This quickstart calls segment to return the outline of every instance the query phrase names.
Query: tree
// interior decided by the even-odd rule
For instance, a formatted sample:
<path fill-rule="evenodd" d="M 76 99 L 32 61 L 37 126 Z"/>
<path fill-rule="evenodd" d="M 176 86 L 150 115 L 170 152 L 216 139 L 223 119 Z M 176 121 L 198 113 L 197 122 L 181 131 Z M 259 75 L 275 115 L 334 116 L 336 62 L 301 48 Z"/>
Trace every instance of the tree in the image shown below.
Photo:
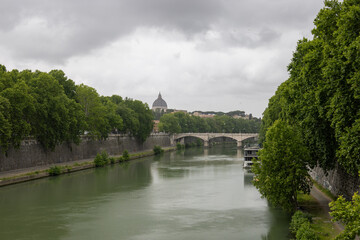
<path fill-rule="evenodd" d="M 347 201 L 341 196 L 335 201 L 330 203 L 331 213 L 329 214 L 333 217 L 333 221 L 341 221 L 345 224 L 345 228 L 343 232 L 338 235 L 335 239 L 350 240 L 355 239 L 356 235 L 360 235 L 360 195 L 357 193 L 355 193 L 352 198 L 352 201 Z"/>
<path fill-rule="evenodd" d="M 76 93 L 76 86 L 73 80 L 67 78 L 62 70 L 53 70 L 48 73 L 58 81 L 61 86 L 62 84 L 65 94 L 71 99 L 75 99 Z"/>
<path fill-rule="evenodd" d="M 125 133 L 133 135 L 137 132 L 140 126 L 140 124 L 135 112 L 131 109 L 126 106 L 124 102 L 121 103 L 117 105 L 116 113 L 123 119 L 123 127 L 121 130 L 122 133 Z"/>
<path fill-rule="evenodd" d="M 267 198 L 271 204 L 282 207 L 284 209 L 290 212 L 294 211 L 297 206 L 297 195 L 299 191 L 306 193 L 310 193 L 310 184 L 307 164 L 310 158 L 309 153 L 304 145 L 297 129 L 289 125 L 284 121 L 280 120 L 276 120 L 272 126 L 267 131 L 263 149 L 259 152 L 259 160 L 255 160 L 252 170 L 255 174 L 255 179 L 254 184 L 259 190 L 263 197 Z"/>
<path fill-rule="evenodd" d="M 10 115 L 10 104 L 8 100 L 7 99 L 0 96 L 0 142 L 1 152 L 5 152 L 8 150 L 9 144 L 11 137 L 11 125 L 9 121 Z"/>
<path fill-rule="evenodd" d="M 318 165 L 325 170 L 333 169 L 337 162 L 350 174 L 355 175 L 360 168 L 359 142 L 360 99 L 360 26 L 359 22 L 360 10 L 359 0 L 345 0 L 341 2 L 334 0 L 325 0 L 325 7 L 321 9 L 314 21 L 315 27 L 312 31 L 313 40 L 303 39 L 299 41 L 288 68 L 290 76 L 288 80 L 281 84 L 275 94 L 270 100 L 267 108 L 264 113 L 260 134 L 260 141 L 265 141 L 266 132 L 276 119 L 281 119 L 298 126 L 305 144 L 309 151 L 312 158 L 310 166 Z"/>
<path fill-rule="evenodd" d="M 91 137 L 97 138 L 99 139 L 103 139 L 107 138 L 108 134 L 110 131 L 110 127 L 108 121 L 106 117 L 106 107 L 102 103 L 99 95 L 95 89 L 86 85 L 82 84 L 77 86 L 76 91 L 76 97 L 77 101 L 82 107 L 83 111 L 85 115 L 86 127 L 85 129 Z"/>
<path fill-rule="evenodd" d="M 179 133 L 181 132 L 181 128 L 179 124 L 178 119 L 173 115 L 175 114 L 164 114 L 160 119 L 159 127 L 159 131 L 163 132 L 172 133 Z"/>
<path fill-rule="evenodd" d="M 43 146 L 46 149 L 54 149 L 56 145 L 63 143 L 64 141 L 71 142 L 79 142 L 79 136 L 82 131 L 83 121 L 82 113 L 79 105 L 75 101 L 70 99 L 66 96 L 62 87 L 53 77 L 48 74 L 37 71 L 33 75 L 28 81 L 28 84 L 30 88 L 29 92 L 34 99 L 35 112 L 31 118 L 31 135 L 35 137 Z"/>
<path fill-rule="evenodd" d="M 151 111 L 146 103 L 145 104 L 138 100 L 126 99 L 125 102 L 124 102 L 126 106 L 134 111 L 134 116 L 138 119 L 139 125 L 139 126 L 136 131 L 131 132 L 139 141 L 144 142 L 148 136 L 149 136 L 152 131 L 153 127 L 153 116 L 152 111 Z"/>
<path fill-rule="evenodd" d="M 11 124 L 11 139 L 9 139 L 9 143 L 16 148 L 20 147 L 21 140 L 29 136 L 32 128 L 31 125 L 32 116 L 33 116 L 35 112 L 34 99 L 30 94 L 30 89 L 24 81 L 20 80 L 11 87 L 7 88 L 0 93 L 0 95 L 8 100 L 10 104 L 10 116 L 9 121 Z"/>

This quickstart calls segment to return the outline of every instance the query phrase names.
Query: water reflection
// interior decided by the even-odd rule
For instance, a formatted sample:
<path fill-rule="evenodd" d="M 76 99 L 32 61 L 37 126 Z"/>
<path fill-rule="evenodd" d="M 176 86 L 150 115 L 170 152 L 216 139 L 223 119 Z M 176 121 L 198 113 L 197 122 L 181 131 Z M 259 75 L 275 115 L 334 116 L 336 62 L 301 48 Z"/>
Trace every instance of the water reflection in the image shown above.
<path fill-rule="evenodd" d="M 288 218 L 283 212 L 270 208 L 251 183 L 253 174 L 245 171 L 242 166 L 243 154 L 233 146 L 226 145 L 213 147 L 208 149 L 194 148 L 142 159 L 98 169 L 92 169 L 72 174 L 0 188 L 0 225 L 1 239 L 147 239 L 208 239 L 287 239 Z"/>
<path fill-rule="evenodd" d="M 247 187 L 253 187 L 253 180 L 254 174 L 250 171 L 246 169 L 244 171 L 244 186 Z"/>

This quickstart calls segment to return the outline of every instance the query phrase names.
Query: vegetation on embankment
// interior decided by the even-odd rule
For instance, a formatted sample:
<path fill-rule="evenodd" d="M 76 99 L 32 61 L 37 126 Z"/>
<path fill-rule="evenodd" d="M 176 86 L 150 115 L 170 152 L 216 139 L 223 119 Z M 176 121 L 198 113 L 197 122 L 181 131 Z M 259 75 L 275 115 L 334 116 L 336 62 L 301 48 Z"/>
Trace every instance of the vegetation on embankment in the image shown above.
<path fill-rule="evenodd" d="M 312 31 L 313 36 L 312 40 L 304 38 L 299 41 L 288 68 L 290 78 L 279 86 L 263 114 L 260 133 L 260 140 L 264 147 L 259 153 L 259 162 L 254 164 L 255 180 L 255 185 L 266 198 L 273 204 L 293 213 L 298 206 L 297 195 L 298 191 L 309 192 L 311 181 L 307 181 L 308 177 L 307 170 L 319 166 L 325 171 L 334 169 L 337 164 L 351 176 L 356 176 L 360 168 L 360 31 L 360 4 L 358 0 L 325 0 L 325 7 L 321 9 L 314 21 L 315 27 Z M 337 220 L 343 221 L 346 225 L 344 232 L 336 239 L 354 239 L 356 234 L 360 234 L 360 196 L 355 193 L 350 203 L 340 196 L 331 206 L 331 215 Z"/>
<path fill-rule="evenodd" d="M 335 226 L 335 223 L 332 222 L 328 212 L 312 195 L 304 194 L 298 194 L 298 200 L 301 211 L 308 215 L 307 216 L 311 217 L 311 227 L 319 240 L 326 240 L 335 238 L 340 232 L 340 229 Z"/>
<path fill-rule="evenodd" d="M 16 148 L 20 146 L 21 141 L 30 137 L 34 138 L 40 142 L 44 148 L 52 150 L 58 145 L 65 142 L 70 143 L 79 143 L 81 134 L 85 134 L 95 139 L 106 139 L 109 133 L 129 133 L 143 143 L 150 134 L 153 127 L 153 115 L 147 104 L 140 101 L 121 97 L 116 94 L 110 97 L 100 96 L 94 88 L 82 84 L 78 85 L 66 77 L 64 72 L 60 70 L 53 70 L 48 73 L 44 72 L 26 70 L 20 71 L 16 70 L 8 71 L 5 66 L 0 64 L 0 148 L 3 153 L 11 147 Z"/>
<path fill-rule="evenodd" d="M 318 164 L 325 170 L 333 169 L 337 161 L 349 174 L 356 176 L 360 166 L 360 57 L 360 26 L 359 22 L 360 6 L 358 1 L 348 0 L 341 2 L 334 0 L 325 0 L 325 7 L 321 9 L 314 21 L 315 27 L 312 31 L 313 39 L 309 40 L 304 38 L 298 42 L 296 50 L 288 67 L 290 77 L 279 86 L 275 94 L 269 101 L 268 106 L 263 115 L 260 136 L 261 140 L 265 141 L 267 131 L 277 119 L 281 119 L 298 129 L 311 156 L 310 166 L 312 167 Z"/>
<path fill-rule="evenodd" d="M 0 187 L 3 186 L 23 182 L 42 178 L 52 176 L 79 171 L 91 168 L 97 167 L 94 161 L 89 160 L 89 161 L 76 162 L 71 165 L 70 161 L 68 165 L 56 165 L 52 166 L 48 169 L 37 170 L 13 175 L 8 177 L 0 178 Z M 128 153 L 126 155 L 126 149 L 121 156 L 109 156 L 105 153 L 101 153 L 98 155 L 104 155 L 101 157 L 107 156 L 105 162 L 102 166 L 111 164 L 120 163 L 127 161 L 141 158 L 155 155 L 154 150 L 142 151 L 144 152 Z M 162 149 L 162 150 L 166 152 L 176 150 L 176 147 L 167 147 Z"/>

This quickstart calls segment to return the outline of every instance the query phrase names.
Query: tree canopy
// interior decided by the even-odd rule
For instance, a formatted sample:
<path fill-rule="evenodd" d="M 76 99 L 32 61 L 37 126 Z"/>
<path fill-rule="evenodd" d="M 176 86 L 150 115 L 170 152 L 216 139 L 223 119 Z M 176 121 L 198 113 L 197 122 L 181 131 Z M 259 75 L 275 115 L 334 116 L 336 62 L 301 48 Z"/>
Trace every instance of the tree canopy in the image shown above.
<path fill-rule="evenodd" d="M 266 134 L 266 139 L 263 148 L 259 153 L 259 160 L 255 160 L 252 169 L 255 174 L 254 186 L 259 190 L 263 197 L 266 197 L 273 205 L 282 207 L 284 209 L 291 212 L 297 208 L 297 195 L 299 191 L 306 193 L 310 193 L 310 184 L 307 164 L 311 158 L 307 149 L 304 145 L 298 130 L 282 120 L 276 120 L 272 126 L 268 130 Z"/>
<path fill-rule="evenodd" d="M 344 231 L 339 234 L 336 239 L 346 240 L 350 240 L 355 239 L 356 235 L 360 235 L 360 195 L 357 193 L 355 193 L 352 198 L 352 201 L 347 201 L 341 196 L 335 201 L 330 203 L 331 213 L 329 214 L 333 217 L 333 221 L 340 221 L 344 223 L 345 227 Z"/>
<path fill-rule="evenodd" d="M 60 70 L 53 70 L 48 73 L 37 71 L 33 72 L 29 70 L 20 71 L 16 70 L 7 71 L 6 66 L 0 65 L 0 147 L 2 152 L 6 152 L 10 146 L 17 148 L 24 139 L 32 137 L 38 140 L 45 149 L 53 149 L 56 145 L 66 142 L 80 143 L 80 136 L 84 133 L 93 138 L 100 139 L 106 139 L 109 133 L 127 133 L 135 137 L 140 141 L 145 141 L 152 131 L 152 114 L 147 105 L 138 100 L 126 99 L 116 95 L 109 97 L 100 96 L 94 88 L 81 84 L 76 86 L 73 80 L 67 78 L 64 72 Z"/>
<path fill-rule="evenodd" d="M 356 175 L 360 167 L 360 27 L 360 2 L 356 0 L 345 0 L 341 2 L 334 0 L 325 0 L 325 7 L 321 9 L 314 21 L 315 27 L 312 32 L 313 40 L 303 39 L 299 41 L 288 69 L 290 75 L 289 79 L 280 85 L 275 94 L 269 101 L 268 108 L 264 111 L 260 133 L 262 142 L 266 141 L 266 133 L 277 119 L 281 119 L 298 128 L 311 157 L 310 166 L 318 164 L 325 170 L 333 169 L 337 161 L 351 175 Z"/>
<path fill-rule="evenodd" d="M 190 115 L 186 113 L 182 112 L 174 112 L 176 113 L 165 114 L 160 118 L 159 129 L 161 131 L 172 133 L 189 132 L 197 132 L 204 133 L 202 132 L 231 133 L 254 133 L 259 132 L 261 120 L 254 118 L 250 120 L 242 119 L 237 119 L 227 115 L 217 115 L 211 118 L 203 118 L 196 116 Z"/>

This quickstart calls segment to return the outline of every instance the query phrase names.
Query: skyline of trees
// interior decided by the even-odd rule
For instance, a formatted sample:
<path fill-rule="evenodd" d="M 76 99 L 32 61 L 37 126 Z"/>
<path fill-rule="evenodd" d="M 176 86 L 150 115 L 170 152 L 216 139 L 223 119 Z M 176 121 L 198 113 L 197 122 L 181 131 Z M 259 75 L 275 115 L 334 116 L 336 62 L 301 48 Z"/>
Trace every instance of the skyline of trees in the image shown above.
<path fill-rule="evenodd" d="M 203 132 L 232 133 L 258 133 L 260 129 L 261 119 L 254 118 L 249 120 L 245 119 L 237 119 L 227 115 L 217 115 L 213 117 L 209 118 L 203 118 L 196 116 L 191 115 L 183 112 L 177 112 L 173 113 L 165 114 L 160 118 L 159 127 L 159 131 L 170 133 L 177 133 L 196 132 L 205 133 Z"/>

